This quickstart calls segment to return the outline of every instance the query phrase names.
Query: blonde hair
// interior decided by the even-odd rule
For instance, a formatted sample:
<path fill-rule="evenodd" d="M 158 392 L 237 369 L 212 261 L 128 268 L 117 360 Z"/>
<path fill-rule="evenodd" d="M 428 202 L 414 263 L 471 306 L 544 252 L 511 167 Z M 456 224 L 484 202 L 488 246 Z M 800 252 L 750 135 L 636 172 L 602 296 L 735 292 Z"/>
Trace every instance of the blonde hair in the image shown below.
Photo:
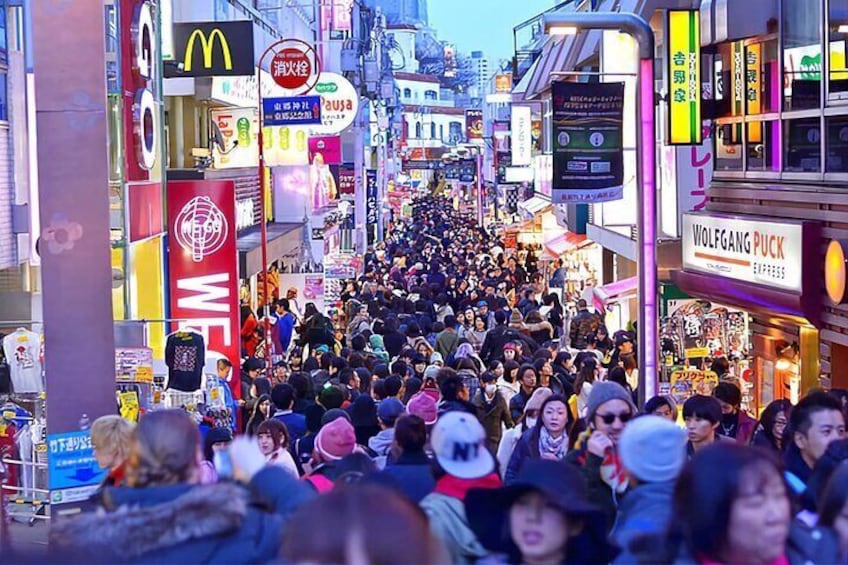
<path fill-rule="evenodd" d="M 98 452 L 110 455 L 115 465 L 124 463 L 129 456 L 134 425 L 118 415 L 107 415 L 96 419 L 93 423 L 90 430 L 92 443 Z"/>

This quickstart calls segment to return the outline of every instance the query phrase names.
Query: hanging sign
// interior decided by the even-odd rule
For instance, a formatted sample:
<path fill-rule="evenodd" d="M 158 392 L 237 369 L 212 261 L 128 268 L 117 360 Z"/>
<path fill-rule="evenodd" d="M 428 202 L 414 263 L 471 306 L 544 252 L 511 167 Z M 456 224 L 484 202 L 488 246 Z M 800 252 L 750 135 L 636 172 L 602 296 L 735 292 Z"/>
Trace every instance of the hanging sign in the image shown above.
<path fill-rule="evenodd" d="M 593 83 L 553 82 L 552 87 L 553 134 L 554 142 L 553 167 L 553 203 L 579 203 L 602 202 L 621 199 L 623 192 L 623 151 L 622 147 L 623 125 L 624 83 Z"/>
<path fill-rule="evenodd" d="M 746 109 L 746 113 L 750 115 L 756 115 L 761 113 L 762 109 L 761 76 L 762 44 L 753 44 L 746 47 L 745 52 L 745 59 Z M 750 122 L 747 124 L 748 132 L 748 143 L 762 143 L 762 122 Z"/>
<path fill-rule="evenodd" d="M 511 129 L 510 133 L 512 160 L 511 163 L 514 166 L 527 166 L 531 164 L 532 156 L 531 122 L 532 114 L 530 106 L 513 106 L 511 109 Z"/>
<path fill-rule="evenodd" d="M 321 73 L 321 64 L 317 53 L 313 47 L 306 42 L 296 39 L 283 39 L 272 45 L 266 52 L 273 52 L 273 56 L 270 61 L 270 71 L 273 81 L 280 87 L 294 94 L 299 94 L 307 91 L 314 86 Z"/>
<path fill-rule="evenodd" d="M 233 180 L 170 181 L 167 186 L 167 208 L 169 215 L 168 258 L 170 289 L 170 310 L 172 319 L 184 321 L 184 326 L 194 329 L 204 337 L 207 351 L 215 351 L 225 356 L 237 367 L 240 361 L 239 280 L 237 270 L 235 188 Z M 237 371 L 229 383 L 236 397 L 240 399 L 240 381 Z"/>
<path fill-rule="evenodd" d="M 165 77 L 193 77 L 255 75 L 255 68 L 253 30 L 253 22 L 249 20 L 242 21 L 220 21 L 177 23 L 173 24 L 174 59 L 181 63 L 181 67 L 170 65 L 165 67 Z"/>
<path fill-rule="evenodd" d="M 497 74 L 495 77 L 495 93 L 511 93 L 513 84 L 513 78 L 512 74 Z"/>
<path fill-rule="evenodd" d="M 336 73 L 322 72 L 310 94 L 319 95 L 321 99 L 321 124 L 310 126 L 309 130 L 312 135 L 337 135 L 353 124 L 359 109 L 359 96 L 353 85 L 346 78 Z"/>
<path fill-rule="evenodd" d="M 465 111 L 466 127 L 466 141 L 473 142 L 476 140 L 482 140 L 483 136 L 483 114 L 481 109 L 468 109 Z"/>
<path fill-rule="evenodd" d="M 262 99 L 263 111 L 263 126 L 284 126 L 321 124 L 321 101 L 319 96 L 299 96 L 301 97 L 267 98 Z"/>
<path fill-rule="evenodd" d="M 673 145 L 687 145 L 700 144 L 702 140 L 702 133 L 700 73 L 700 25 L 699 12 L 695 10 L 668 10 L 668 51 L 667 55 L 669 88 L 668 98 L 669 118 L 669 133 L 668 144 Z"/>
<path fill-rule="evenodd" d="M 221 151 L 217 144 L 213 145 L 213 165 L 215 169 L 222 169 L 258 166 L 259 151 L 258 144 L 258 124 L 257 109 L 251 108 L 233 108 L 224 110 L 215 110 L 210 112 L 211 119 L 218 127 L 224 142 L 224 152 Z"/>

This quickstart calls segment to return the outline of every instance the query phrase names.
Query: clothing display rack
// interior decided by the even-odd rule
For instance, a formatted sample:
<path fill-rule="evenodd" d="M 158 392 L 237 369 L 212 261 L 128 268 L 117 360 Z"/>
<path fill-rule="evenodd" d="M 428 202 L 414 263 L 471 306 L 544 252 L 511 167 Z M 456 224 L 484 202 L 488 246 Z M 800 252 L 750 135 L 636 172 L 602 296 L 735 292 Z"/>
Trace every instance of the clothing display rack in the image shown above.
<path fill-rule="evenodd" d="M 17 457 L 3 456 L 2 463 L 7 471 L 0 490 L 6 513 L 11 519 L 28 523 L 31 527 L 38 520 L 49 520 L 49 492 L 47 481 L 46 409 L 46 396 L 42 393 L 23 393 L 17 394 L 0 395 L 0 422 L 9 429 L 14 429 L 14 437 L 17 448 Z M 13 469 L 17 484 L 9 484 L 12 476 Z"/>

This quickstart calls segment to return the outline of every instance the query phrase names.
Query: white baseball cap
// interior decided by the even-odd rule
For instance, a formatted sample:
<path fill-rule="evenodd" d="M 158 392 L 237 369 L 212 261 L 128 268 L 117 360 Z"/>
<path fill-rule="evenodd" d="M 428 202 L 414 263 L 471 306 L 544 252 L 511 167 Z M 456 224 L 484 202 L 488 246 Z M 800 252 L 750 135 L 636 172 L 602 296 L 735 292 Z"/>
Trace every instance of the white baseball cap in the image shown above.
<path fill-rule="evenodd" d="M 483 477 L 495 471 L 495 461 L 486 446 L 486 432 L 475 416 L 462 412 L 448 412 L 440 417 L 436 423 L 431 433 L 431 445 L 438 463 L 449 474 L 462 479 L 471 479 Z"/>

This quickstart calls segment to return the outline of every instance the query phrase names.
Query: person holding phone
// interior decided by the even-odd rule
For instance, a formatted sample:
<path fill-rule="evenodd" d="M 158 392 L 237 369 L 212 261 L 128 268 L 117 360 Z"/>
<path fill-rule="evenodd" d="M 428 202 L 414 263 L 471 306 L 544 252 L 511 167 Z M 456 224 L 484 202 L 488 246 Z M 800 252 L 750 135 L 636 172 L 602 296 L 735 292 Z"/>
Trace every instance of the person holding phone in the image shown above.
<path fill-rule="evenodd" d="M 627 423 L 637 415 L 638 411 L 632 400 L 631 395 L 619 384 L 608 381 L 599 381 L 594 384 L 587 401 L 587 429 L 578 436 L 572 449 L 566 457 L 566 461 L 578 467 L 587 481 L 589 500 L 600 508 L 606 514 L 608 530 L 612 527 L 617 510 L 619 499 L 627 489 L 628 479 L 617 451 L 617 443 Z"/>

